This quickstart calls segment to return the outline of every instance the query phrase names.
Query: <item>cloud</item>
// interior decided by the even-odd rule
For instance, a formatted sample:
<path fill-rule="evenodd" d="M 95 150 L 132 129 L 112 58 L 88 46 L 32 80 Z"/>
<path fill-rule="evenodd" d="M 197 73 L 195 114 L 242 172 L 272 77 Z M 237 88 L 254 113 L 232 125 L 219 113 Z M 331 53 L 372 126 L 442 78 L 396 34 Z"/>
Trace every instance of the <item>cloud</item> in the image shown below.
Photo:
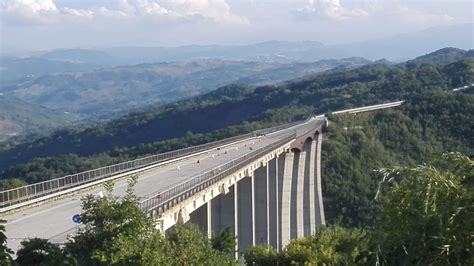
<path fill-rule="evenodd" d="M 8 20 L 13 20 L 17 22 L 22 22 L 41 23 L 39 24 L 48 23 L 54 23 L 55 17 L 59 12 L 53 0 L 13 0 L 11 1 L 5 1 L 0 4 L 0 14 L 7 17 L 4 18 Z"/>
<path fill-rule="evenodd" d="M 362 8 L 350 8 L 346 7 L 341 4 L 340 0 L 309 0 L 305 6 L 296 9 L 297 14 L 306 17 L 311 16 L 324 19 L 335 20 L 345 20 L 350 18 L 357 17 L 365 16 L 369 15 L 373 8 L 364 9 Z"/>
<path fill-rule="evenodd" d="M 0 14 L 5 15 L 17 22 L 22 21 L 23 23 L 42 24 L 57 23 L 63 20 L 72 18 L 77 19 L 92 19 L 97 18 L 120 19 L 139 19 L 143 18 L 162 21 L 169 20 L 174 21 L 178 20 L 187 21 L 203 20 L 222 25 L 241 26 L 250 24 L 247 18 L 233 14 L 229 5 L 225 0 L 135 0 L 131 1 L 125 0 L 117 0 L 115 5 L 111 6 L 99 6 L 80 9 L 76 9 L 68 6 L 58 7 L 53 0 L 6 0 L 0 7 Z"/>
<path fill-rule="evenodd" d="M 393 16 L 398 18 L 405 23 L 410 24 L 414 24 L 424 26 L 444 24 L 454 21 L 453 17 L 446 14 L 434 14 L 411 8 L 405 5 L 398 5 L 393 11 Z"/>
<path fill-rule="evenodd" d="M 352 22 L 357 19 L 366 19 L 386 22 L 391 21 L 401 24 L 411 24 L 414 26 L 422 26 L 446 24 L 455 19 L 447 14 L 437 14 L 431 13 L 418 4 L 424 3 L 421 1 L 417 2 L 418 6 L 409 1 L 403 0 L 393 0 L 389 1 L 369 0 L 347 1 L 335 0 L 308 0 L 305 4 L 300 7 L 295 9 L 295 14 L 298 18 L 306 20 L 312 20 L 347 21 Z"/>

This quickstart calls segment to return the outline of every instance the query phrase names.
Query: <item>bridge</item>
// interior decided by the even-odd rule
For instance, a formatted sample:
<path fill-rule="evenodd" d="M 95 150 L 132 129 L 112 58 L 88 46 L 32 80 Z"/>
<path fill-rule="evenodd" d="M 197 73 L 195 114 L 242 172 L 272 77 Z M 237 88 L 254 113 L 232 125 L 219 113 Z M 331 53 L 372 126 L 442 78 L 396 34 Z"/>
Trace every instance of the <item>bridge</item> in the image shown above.
<path fill-rule="evenodd" d="M 303 121 L 253 132 L 248 134 L 193 147 L 156 155 L 88 171 L 14 189 L 0 192 L 0 215 L 5 221 L 9 247 L 16 251 L 23 239 L 36 237 L 48 239 L 54 243 L 65 243 L 69 236 L 76 234 L 76 226 L 70 217 L 82 212 L 80 198 L 88 194 L 99 195 L 103 193 L 101 183 L 114 179 L 113 195 L 124 196 L 127 185 L 127 176 L 139 175 L 135 190 L 140 200 L 140 208 L 156 222 L 156 226 L 163 232 L 177 224 L 189 222 L 195 224 L 210 236 L 214 233 L 229 227 L 236 237 L 236 257 L 240 256 L 238 251 L 255 244 L 270 246 L 280 251 L 292 239 L 314 234 L 318 227 L 325 225 L 325 221 L 321 180 L 321 152 L 322 134 L 328 122 L 323 114 Z M 357 113 L 399 106 L 403 102 L 396 102 L 341 111 L 336 113 Z"/>

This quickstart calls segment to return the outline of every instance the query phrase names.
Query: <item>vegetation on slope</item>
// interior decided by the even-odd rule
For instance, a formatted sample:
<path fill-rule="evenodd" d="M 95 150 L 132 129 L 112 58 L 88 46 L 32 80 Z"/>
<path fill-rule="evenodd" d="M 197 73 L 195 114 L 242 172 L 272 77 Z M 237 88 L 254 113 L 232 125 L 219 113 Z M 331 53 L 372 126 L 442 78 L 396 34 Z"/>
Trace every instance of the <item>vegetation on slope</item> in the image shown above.
<path fill-rule="evenodd" d="M 407 67 L 380 65 L 365 66 L 357 69 L 333 71 L 310 78 L 286 83 L 282 85 L 257 87 L 227 86 L 205 95 L 178 102 L 144 112 L 131 114 L 106 124 L 101 124 L 81 130 L 65 130 L 6 149 L 0 153 L 0 164 L 5 168 L 15 163 L 22 163 L 36 157 L 54 156 L 73 153 L 82 156 L 106 152 L 116 148 L 122 148 L 151 143 L 175 137 L 183 137 L 187 132 L 204 133 L 247 122 L 274 124 L 300 119 L 311 114 L 393 100 L 406 99 L 418 94 L 422 94 L 432 91 L 445 91 L 473 80 L 474 60 L 465 60 L 446 66 L 433 66 Z"/>
<path fill-rule="evenodd" d="M 35 104 L 31 104 L 10 96 L 4 95 L 0 92 L 0 142 L 4 141 L 13 136 L 21 134 L 43 133 L 50 132 L 54 129 L 63 128 L 72 124 L 73 121 L 78 119 L 77 116 L 65 114 L 59 111 L 49 109 Z"/>
<path fill-rule="evenodd" d="M 440 265 L 470 265 L 474 262 L 472 226 L 474 222 L 474 161 L 458 153 L 450 153 L 437 158 L 430 163 L 413 167 L 401 167 L 378 170 L 380 181 L 374 201 L 378 208 L 374 218 L 373 226 L 352 229 L 335 226 L 320 229 L 314 236 L 292 240 L 283 251 L 279 252 L 263 247 L 251 247 L 242 254 L 247 265 Z M 23 241 L 14 261 L 5 244 L 7 240 L 3 233 L 4 228 L 0 226 L 0 264 L 5 265 L 209 265 L 231 265 L 237 263 L 230 258 L 233 251 L 234 238 L 216 236 L 210 240 L 194 226 L 176 226 L 164 236 L 156 230 L 152 219 L 147 217 L 137 206 L 138 201 L 133 192 L 133 185 L 137 180 L 132 178 L 125 197 L 119 199 L 111 195 L 113 184 L 109 182 L 105 185 L 106 197 L 87 196 L 82 199 L 83 212 L 81 218 L 84 228 L 61 248 L 43 239 L 32 239 Z"/>
<path fill-rule="evenodd" d="M 361 228 L 345 228 L 333 225 L 322 229 L 313 236 L 292 240 L 284 250 L 279 253 L 260 247 L 251 247 L 243 254 L 248 265 L 445 265 L 473 265 L 474 258 L 472 226 L 474 218 L 474 161 L 458 153 L 450 153 L 438 158 L 430 163 L 411 167 L 399 167 L 391 169 L 382 169 L 378 171 L 380 184 L 376 198 L 371 199 L 377 206 L 377 212 L 373 215 L 374 225 Z"/>
<path fill-rule="evenodd" d="M 323 193 L 328 199 L 326 204 L 327 210 L 336 215 L 332 215 L 333 220 L 339 221 L 343 225 L 350 226 L 371 223 L 376 206 L 373 200 L 378 182 L 378 175 L 374 170 L 384 167 L 392 167 L 402 165 L 412 166 L 430 159 L 435 155 L 445 152 L 457 151 L 472 155 L 474 150 L 474 141 L 472 137 L 472 128 L 474 128 L 474 94 L 457 94 L 445 92 L 434 92 L 413 97 L 399 108 L 372 113 L 342 116 L 338 115 L 330 116 L 331 125 L 328 129 L 323 146 L 322 172 L 324 173 L 323 186 Z"/>

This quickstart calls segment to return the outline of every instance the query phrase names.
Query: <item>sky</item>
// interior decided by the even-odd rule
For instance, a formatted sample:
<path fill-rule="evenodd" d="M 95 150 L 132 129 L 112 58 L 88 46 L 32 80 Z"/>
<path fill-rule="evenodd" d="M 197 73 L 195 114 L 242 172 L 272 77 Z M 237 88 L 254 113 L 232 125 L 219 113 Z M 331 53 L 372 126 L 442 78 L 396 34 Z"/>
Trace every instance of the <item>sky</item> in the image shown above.
<path fill-rule="evenodd" d="M 196 44 L 217 44 L 234 45 L 254 43 L 271 40 L 292 41 L 311 40 L 329 44 L 347 43 L 386 37 L 404 33 L 410 33 L 433 27 L 470 23 L 474 23 L 474 1 L 469 0 L 223 0 L 20 0 L 0 0 L 0 16 L 1 52 L 44 50 L 59 48 L 86 48 L 120 46 L 176 46 Z"/>

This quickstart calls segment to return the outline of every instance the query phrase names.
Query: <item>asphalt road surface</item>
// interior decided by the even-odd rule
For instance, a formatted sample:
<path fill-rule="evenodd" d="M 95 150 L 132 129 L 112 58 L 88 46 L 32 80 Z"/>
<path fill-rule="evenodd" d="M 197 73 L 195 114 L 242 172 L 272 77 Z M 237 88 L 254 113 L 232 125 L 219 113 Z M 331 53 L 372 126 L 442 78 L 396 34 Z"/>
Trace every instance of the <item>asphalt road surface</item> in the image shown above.
<path fill-rule="evenodd" d="M 220 149 L 214 149 L 208 152 L 158 167 L 148 172 L 140 174 L 135 189 L 136 195 L 143 199 L 191 179 L 196 176 L 220 165 L 249 153 L 256 149 L 260 148 L 275 142 L 282 138 L 287 134 L 296 130 L 298 135 L 302 134 L 315 127 L 324 121 L 313 119 L 303 124 L 264 136 L 252 138 L 243 141 Z M 23 209 L 13 214 L 2 215 L 1 219 L 7 220 L 6 227 L 6 234 L 8 238 L 8 246 L 16 251 L 24 239 L 36 237 L 48 239 L 53 243 L 62 243 L 66 242 L 68 235 L 74 234 L 76 230 L 76 225 L 72 220 L 72 216 L 82 212 L 80 198 L 88 194 L 98 195 L 105 189 L 101 186 L 97 186 L 74 195 L 69 195 L 57 200 L 46 202 L 40 205 Z M 127 178 L 116 179 L 113 194 L 119 196 L 124 195 L 127 187 Z"/>

